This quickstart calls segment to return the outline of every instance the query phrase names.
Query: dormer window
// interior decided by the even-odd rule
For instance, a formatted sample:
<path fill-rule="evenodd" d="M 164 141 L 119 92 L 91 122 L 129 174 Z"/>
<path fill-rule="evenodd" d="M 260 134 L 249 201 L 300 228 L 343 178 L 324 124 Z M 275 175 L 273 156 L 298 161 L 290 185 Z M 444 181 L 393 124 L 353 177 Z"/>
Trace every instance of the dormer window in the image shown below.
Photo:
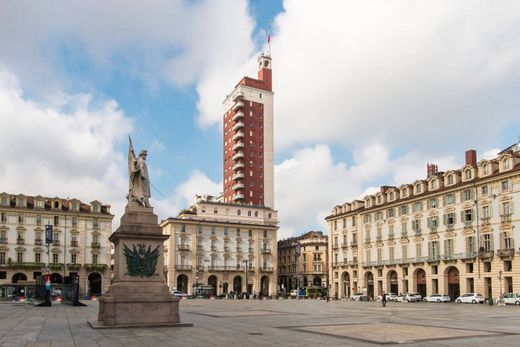
<path fill-rule="evenodd" d="M 52 206 L 56 209 L 59 209 L 59 202 L 58 201 L 54 201 L 54 205 Z"/>
<path fill-rule="evenodd" d="M 9 204 L 7 202 L 7 198 L 4 194 L 1 199 L 1 204 L 5 206 L 5 205 Z"/>
<path fill-rule="evenodd" d="M 393 201 L 395 197 L 395 193 L 394 192 L 390 192 L 389 197 L 390 200 Z"/>
<path fill-rule="evenodd" d="M 453 184 L 454 181 L 452 173 L 451 175 L 450 173 L 447 177 L 447 184 L 449 185 Z"/>
<path fill-rule="evenodd" d="M 483 174 L 485 175 L 489 174 L 489 168 L 488 164 L 485 164 L 483 167 Z"/>
<path fill-rule="evenodd" d="M 408 193 L 406 188 L 402 190 L 402 196 L 403 198 L 407 197 Z"/>
<path fill-rule="evenodd" d="M 437 184 L 436 180 L 433 180 L 431 183 L 431 189 L 433 190 L 437 189 Z"/>
<path fill-rule="evenodd" d="M 377 201 L 378 204 L 381 204 L 382 202 L 382 197 L 380 196 L 378 196 Z"/>
<path fill-rule="evenodd" d="M 465 169 L 465 179 L 468 180 L 472 178 L 472 174 L 471 169 L 467 169 L 466 171 Z"/>
<path fill-rule="evenodd" d="M 37 202 L 37 207 L 39 208 L 43 208 L 44 206 L 44 201 L 42 199 L 38 199 Z"/>
<path fill-rule="evenodd" d="M 99 211 L 99 205 L 97 204 L 93 204 L 93 212 L 94 212 L 98 213 Z"/>
<path fill-rule="evenodd" d="M 77 203 L 76 202 L 72 202 L 71 206 L 72 208 L 72 210 L 76 211 L 77 209 Z"/>
<path fill-rule="evenodd" d="M 421 192 L 421 186 L 422 185 L 418 184 L 415 186 L 415 190 L 416 194 L 422 193 Z"/>
<path fill-rule="evenodd" d="M 507 159 L 503 161 L 503 170 L 508 170 L 510 168 L 509 159 Z"/>
<path fill-rule="evenodd" d="M 23 197 L 19 197 L 17 200 L 17 203 L 18 207 L 24 207 L 25 205 L 25 201 Z"/>

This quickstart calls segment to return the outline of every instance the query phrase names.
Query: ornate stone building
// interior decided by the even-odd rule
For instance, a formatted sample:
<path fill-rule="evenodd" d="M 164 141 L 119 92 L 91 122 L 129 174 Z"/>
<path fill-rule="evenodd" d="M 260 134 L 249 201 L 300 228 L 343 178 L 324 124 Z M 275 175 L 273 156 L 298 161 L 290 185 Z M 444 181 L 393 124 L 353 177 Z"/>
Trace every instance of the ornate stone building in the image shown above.
<path fill-rule="evenodd" d="M 110 245 L 108 238 L 112 231 L 112 217 L 109 206 L 93 200 L 90 204 L 85 204 L 76 199 L 51 198 L 39 196 L 14 195 L 0 192 L 0 284 L 2 297 L 14 289 L 35 284 L 35 279 L 48 266 L 52 273 L 51 280 L 58 288 L 64 277 L 76 272 L 80 278 L 80 290 L 82 294 L 99 294 L 106 290 L 110 281 Z M 53 229 L 53 241 L 48 250 L 45 241 L 45 225 L 51 225 Z"/>
<path fill-rule="evenodd" d="M 278 241 L 278 284 L 282 291 L 288 292 L 293 289 L 316 287 L 327 287 L 328 283 L 328 237 L 320 231 L 310 231 L 298 237 L 294 237 Z"/>
<path fill-rule="evenodd" d="M 222 198 L 204 197 L 197 197 L 196 203 L 188 209 L 181 211 L 176 218 L 168 218 L 160 223 L 164 233 L 171 236 L 165 243 L 165 264 L 168 286 L 189 294 L 193 294 L 193 287 L 197 284 L 211 287 L 212 295 L 227 294 L 231 292 L 246 292 L 267 295 L 276 295 L 277 261 L 277 252 L 276 245 L 278 224 L 276 211 L 262 206 L 230 204 L 222 202 Z"/>
<path fill-rule="evenodd" d="M 478 161 L 475 150 L 466 151 L 466 164 L 461 169 L 438 172 L 436 165 L 428 164 L 427 178 L 397 187 L 382 186 L 377 194 L 367 196 L 363 199 L 336 206 L 326 219 L 329 227 L 330 280 L 332 284 L 332 295 L 349 298 L 355 291 L 374 297 L 383 291 L 396 293 L 412 291 L 427 295 L 434 293 L 448 294 L 453 298 L 467 292 L 478 292 L 487 297 L 498 297 L 501 290 L 506 293 L 520 290 L 520 212 L 520 146 L 514 145 L 499 153 L 496 159 Z"/>

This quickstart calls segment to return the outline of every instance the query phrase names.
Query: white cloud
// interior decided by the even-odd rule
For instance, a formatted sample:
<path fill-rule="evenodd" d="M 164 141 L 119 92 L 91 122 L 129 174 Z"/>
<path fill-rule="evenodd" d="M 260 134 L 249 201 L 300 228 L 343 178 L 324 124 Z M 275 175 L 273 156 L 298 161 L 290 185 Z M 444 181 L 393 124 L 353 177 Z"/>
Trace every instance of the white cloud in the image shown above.
<path fill-rule="evenodd" d="M 517 29 L 520 24 L 520 1 L 501 1 L 500 6 L 488 1 L 330 1 L 326 4 L 316 1 L 286 0 L 284 4 L 285 12 L 278 16 L 274 24 L 275 34 L 272 38 L 274 88 L 276 93 L 276 141 L 278 148 L 287 148 L 299 143 L 340 143 L 349 145 L 369 142 L 379 138 L 392 147 L 412 147 L 423 150 L 435 147 L 440 152 L 454 147 L 458 149 L 475 146 L 475 134 L 478 134 L 478 145 L 489 147 L 496 142 L 507 122 L 517 120 L 520 100 L 517 96 L 520 70 L 520 36 Z"/>
<path fill-rule="evenodd" d="M 116 145 L 125 139 L 127 134 L 132 130 L 132 121 L 119 110 L 116 102 L 112 100 L 95 104 L 90 95 L 81 95 L 63 96 L 62 108 L 45 106 L 24 97 L 16 77 L 5 69 L 0 68 L 0 130 L 2 166 L 0 166 L 0 190 L 14 194 L 21 193 L 32 195 L 56 196 L 78 198 L 87 203 L 95 199 L 112 205 L 112 212 L 118 214 L 122 212 L 128 187 L 127 179 L 123 175 L 126 165 L 126 158 L 116 151 Z"/>
<path fill-rule="evenodd" d="M 247 0 L 199 1 L 194 2 L 154 0 L 143 2 L 116 0 L 110 1 L 94 0 L 87 3 L 75 2 L 66 3 L 51 0 L 45 3 L 25 1 L 3 3 L 0 15 L 0 60 L 20 77 L 25 89 L 33 90 L 41 98 L 52 98 L 54 93 L 75 84 L 85 89 L 86 80 L 83 75 L 81 81 L 73 81 L 74 69 L 64 70 L 63 62 L 80 59 L 94 71 L 92 79 L 99 79 L 115 70 L 141 80 L 156 90 L 162 81 L 180 87 L 195 84 L 199 93 L 198 107 L 199 113 L 199 124 L 204 125 L 220 122 L 221 104 L 225 94 L 242 74 L 240 68 L 254 53 L 254 44 L 251 37 L 254 23 L 248 12 Z"/>
<path fill-rule="evenodd" d="M 167 197 L 161 197 L 153 199 L 153 205 L 155 208 L 155 212 L 163 219 L 171 216 L 175 216 L 180 210 L 188 207 L 194 203 L 196 194 L 203 195 L 218 195 L 222 190 L 222 182 L 214 182 L 202 172 L 197 170 L 191 172 L 187 180 L 177 186 L 171 195 Z"/>

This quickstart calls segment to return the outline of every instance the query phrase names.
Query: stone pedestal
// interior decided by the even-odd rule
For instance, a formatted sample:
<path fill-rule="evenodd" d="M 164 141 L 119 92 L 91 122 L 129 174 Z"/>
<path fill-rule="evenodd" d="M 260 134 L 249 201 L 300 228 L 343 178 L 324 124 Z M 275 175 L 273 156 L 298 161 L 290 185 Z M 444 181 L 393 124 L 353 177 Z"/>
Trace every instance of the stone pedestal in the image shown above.
<path fill-rule="evenodd" d="M 114 279 L 107 292 L 99 301 L 99 307 L 98 322 L 89 322 L 93 328 L 109 328 L 139 326 L 170 326 L 180 325 L 185 326 L 190 324 L 180 324 L 179 309 L 179 299 L 171 296 L 164 279 L 164 241 L 170 237 L 163 234 L 158 222 L 158 217 L 153 213 L 153 209 L 137 206 L 127 206 L 121 220 L 120 227 L 108 238 L 115 245 L 114 261 Z"/>

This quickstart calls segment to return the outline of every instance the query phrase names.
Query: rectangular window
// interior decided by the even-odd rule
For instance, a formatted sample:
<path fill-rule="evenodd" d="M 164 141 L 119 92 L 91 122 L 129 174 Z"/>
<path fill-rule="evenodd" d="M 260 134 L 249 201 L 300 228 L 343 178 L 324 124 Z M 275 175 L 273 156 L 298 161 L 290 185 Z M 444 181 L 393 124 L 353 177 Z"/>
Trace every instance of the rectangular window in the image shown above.
<path fill-rule="evenodd" d="M 509 189 L 509 181 L 506 180 L 501 182 L 501 186 L 502 192 L 508 191 Z"/>
<path fill-rule="evenodd" d="M 6 253 L 4 252 L 0 252 L 0 264 L 4 265 L 5 263 L 6 265 Z"/>
<path fill-rule="evenodd" d="M 484 252 L 488 253 L 493 251 L 492 243 L 492 239 L 491 234 L 485 234 L 481 237 L 483 237 L 483 244 Z"/>
<path fill-rule="evenodd" d="M 1 223 L 3 223 L 3 224 L 7 223 L 7 214 L 4 212 L 2 212 L 1 215 Z"/>
<path fill-rule="evenodd" d="M 55 253 L 53 253 L 53 263 L 59 263 L 59 254 Z"/>
<path fill-rule="evenodd" d="M 468 256 L 472 256 L 474 254 L 475 250 L 475 240 L 474 236 L 470 236 L 466 238 L 466 252 Z"/>
<path fill-rule="evenodd" d="M 54 216 L 54 226 L 59 226 L 59 216 Z"/>
<path fill-rule="evenodd" d="M 394 247 L 390 247 L 389 250 L 389 259 L 392 264 L 394 262 L 395 252 Z"/>
<path fill-rule="evenodd" d="M 40 263 L 41 261 L 41 253 L 35 253 L 35 261 L 36 263 Z"/>
<path fill-rule="evenodd" d="M 420 260 L 422 257 L 422 243 L 416 243 L 416 256 L 417 260 Z"/>
<path fill-rule="evenodd" d="M 413 205 L 413 210 L 414 214 L 416 212 L 421 212 L 422 210 L 422 202 L 415 202 Z"/>
<path fill-rule="evenodd" d="M 355 227 L 356 225 L 356 221 L 355 217 L 352 217 L 352 226 Z"/>
<path fill-rule="evenodd" d="M 421 232 L 421 220 L 413 220 L 412 223 L 412 228 L 416 234 L 420 234 Z"/>
<path fill-rule="evenodd" d="M 428 202 L 428 207 L 429 209 L 433 208 L 437 208 L 437 198 L 430 198 Z"/>
<path fill-rule="evenodd" d="M 215 235 L 216 226 L 215 228 L 215 226 L 211 226 L 211 235 Z"/>
<path fill-rule="evenodd" d="M 387 211 L 388 218 L 391 218 L 395 216 L 395 212 L 394 208 L 389 208 Z"/>
<path fill-rule="evenodd" d="M 92 262 L 93 264 L 97 264 L 98 262 L 98 255 L 94 255 L 96 254 L 92 255 Z"/>
<path fill-rule="evenodd" d="M 18 224 L 22 225 L 23 223 L 24 225 L 24 217 L 21 213 L 18 217 Z"/>
<path fill-rule="evenodd" d="M 402 245 L 402 260 L 405 261 L 408 259 L 408 245 Z"/>
<path fill-rule="evenodd" d="M 99 229 L 99 219 L 94 219 L 93 222 L 93 228 L 95 229 Z"/>
<path fill-rule="evenodd" d="M 446 205 L 450 205 L 455 203 L 455 201 L 453 193 L 448 193 L 445 198 L 445 203 Z"/>
<path fill-rule="evenodd" d="M 77 255 L 75 254 L 71 254 L 71 262 L 72 264 L 76 264 L 77 262 Z"/>
<path fill-rule="evenodd" d="M 23 261 L 23 252 L 18 252 L 17 255 L 17 261 L 18 263 L 22 263 Z"/>
<path fill-rule="evenodd" d="M 42 220 L 41 215 L 36 215 L 36 224 L 37 226 L 41 226 L 42 224 Z"/>
<path fill-rule="evenodd" d="M 489 191 L 488 189 L 489 189 L 487 185 L 483 186 L 481 188 L 481 194 L 484 196 L 488 195 Z"/>
<path fill-rule="evenodd" d="M 400 208 L 400 215 L 404 215 L 408 213 L 408 206 L 406 205 L 401 205 Z"/>

